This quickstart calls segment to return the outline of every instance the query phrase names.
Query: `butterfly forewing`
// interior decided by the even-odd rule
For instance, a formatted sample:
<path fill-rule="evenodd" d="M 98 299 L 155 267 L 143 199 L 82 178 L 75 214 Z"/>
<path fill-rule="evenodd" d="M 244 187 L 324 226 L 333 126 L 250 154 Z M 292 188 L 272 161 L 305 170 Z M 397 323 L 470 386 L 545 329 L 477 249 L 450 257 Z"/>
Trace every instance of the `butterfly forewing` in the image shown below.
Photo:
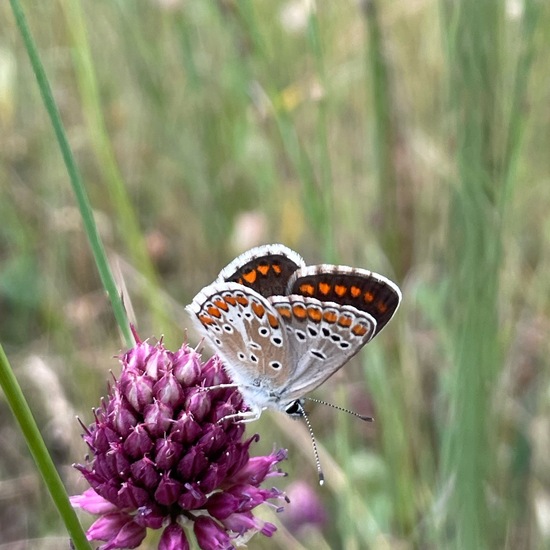
<path fill-rule="evenodd" d="M 376 335 L 387 324 L 397 309 L 401 299 L 401 293 L 396 285 L 384 277 L 366 270 L 344 266 L 324 265 L 303 267 L 296 271 L 290 279 L 287 287 L 286 294 L 296 294 L 308 297 L 313 297 L 323 302 L 327 301 L 342 305 L 351 306 L 372 316 L 376 321 Z"/>
<path fill-rule="evenodd" d="M 242 254 L 222 270 L 217 278 L 217 282 L 234 282 L 251 288 L 265 297 L 284 294 L 289 280 L 294 272 L 305 264 L 300 255 L 281 244 L 274 244 L 257 247 Z"/>
<path fill-rule="evenodd" d="M 292 296 L 277 296 L 269 299 L 284 322 L 290 351 L 290 361 L 293 366 L 283 387 L 284 398 L 289 400 L 300 398 L 317 387 L 336 372 L 372 338 L 376 329 L 376 322 L 372 316 L 353 307 L 329 302 L 322 302 L 316 299 L 294 295 Z"/>
<path fill-rule="evenodd" d="M 268 387 L 280 387 L 288 376 L 288 372 L 291 366 L 288 357 L 288 343 L 282 320 L 274 307 L 264 298 L 253 290 L 236 283 L 213 283 L 198 294 L 188 308 L 200 333 L 207 337 L 216 353 L 221 356 L 232 379 L 240 386 L 252 386 L 259 383 Z"/>

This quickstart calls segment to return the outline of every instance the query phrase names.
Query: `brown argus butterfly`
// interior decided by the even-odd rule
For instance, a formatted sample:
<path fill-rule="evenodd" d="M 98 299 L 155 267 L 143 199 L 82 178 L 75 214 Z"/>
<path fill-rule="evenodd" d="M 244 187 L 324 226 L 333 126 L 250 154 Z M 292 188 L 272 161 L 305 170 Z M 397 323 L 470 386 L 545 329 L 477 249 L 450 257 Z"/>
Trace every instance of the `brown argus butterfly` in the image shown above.
<path fill-rule="evenodd" d="M 242 254 L 221 271 L 215 282 L 201 290 L 187 308 L 199 331 L 223 360 L 228 374 L 239 389 L 251 411 L 238 415 L 244 421 L 257 419 L 265 408 L 277 409 L 294 416 L 304 416 L 302 397 L 323 383 L 343 366 L 388 323 L 399 306 L 402 294 L 396 284 L 382 276 L 363 269 L 334 265 L 306 266 L 300 255 L 280 243 L 257 247 Z"/>

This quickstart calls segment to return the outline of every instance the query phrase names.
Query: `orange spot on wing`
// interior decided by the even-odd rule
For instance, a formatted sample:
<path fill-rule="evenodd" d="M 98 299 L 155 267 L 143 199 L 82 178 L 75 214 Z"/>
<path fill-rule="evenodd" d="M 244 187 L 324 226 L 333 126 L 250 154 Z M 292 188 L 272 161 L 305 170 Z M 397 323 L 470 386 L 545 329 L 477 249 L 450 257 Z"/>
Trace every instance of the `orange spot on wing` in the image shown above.
<path fill-rule="evenodd" d="M 237 301 L 235 297 L 230 295 L 224 295 L 223 298 L 229 305 L 234 306 L 236 305 Z"/>
<path fill-rule="evenodd" d="M 305 284 L 300 285 L 299 289 L 302 294 L 309 296 L 313 296 L 315 290 L 314 286 L 308 283 L 303 283 Z"/>
<path fill-rule="evenodd" d="M 322 319 L 322 313 L 320 309 L 316 307 L 309 307 L 307 310 L 308 315 L 309 319 L 317 323 L 319 323 Z"/>
<path fill-rule="evenodd" d="M 256 281 L 257 277 L 257 273 L 255 270 L 251 270 L 245 273 L 244 273 L 242 278 L 247 282 L 247 283 L 252 284 Z"/>
<path fill-rule="evenodd" d="M 352 323 L 352 318 L 348 315 L 341 315 L 338 320 L 338 325 L 339 325 L 343 327 L 350 327 Z"/>
<path fill-rule="evenodd" d="M 330 311 L 325 311 L 323 314 L 323 319 L 327 322 L 331 324 L 333 324 L 337 321 L 338 317 L 336 313 L 333 311 L 328 310 Z"/>
<path fill-rule="evenodd" d="M 237 296 L 236 299 L 237 303 L 241 305 L 242 306 L 247 307 L 249 304 L 249 300 L 244 296 Z"/>
<path fill-rule="evenodd" d="M 322 282 L 318 284 L 319 292 L 324 295 L 328 295 L 331 289 L 331 285 L 327 283 L 323 282 Z"/>
<path fill-rule="evenodd" d="M 381 313 L 385 313 L 387 310 L 387 305 L 383 302 L 378 302 L 377 304 L 377 308 Z"/>
<path fill-rule="evenodd" d="M 265 277 L 268 273 L 270 269 L 270 265 L 264 264 L 257 266 L 257 271 L 261 273 Z"/>
<path fill-rule="evenodd" d="M 364 297 L 365 301 L 370 303 L 371 302 L 374 300 L 374 296 L 372 292 L 368 291 L 366 293 L 365 291 Z"/>
<path fill-rule="evenodd" d="M 295 317 L 300 320 L 304 320 L 306 318 L 307 314 L 306 308 L 302 305 L 300 304 L 295 304 L 292 309 Z"/>
<path fill-rule="evenodd" d="M 361 290 L 359 287 L 353 286 L 350 289 L 350 293 L 352 297 L 356 298 L 357 297 L 361 294 Z"/>
<path fill-rule="evenodd" d="M 280 265 L 276 263 L 275 262 L 272 266 L 273 271 L 278 275 L 280 275 L 282 271 L 282 269 Z"/>
<path fill-rule="evenodd" d="M 252 304 L 252 308 L 257 317 L 261 318 L 263 317 L 265 313 L 265 309 L 263 305 L 256 303 L 253 302 Z"/>
<path fill-rule="evenodd" d="M 224 311 L 228 311 L 228 306 L 225 301 L 220 298 L 217 298 L 213 300 L 213 304 L 220 309 Z"/>
<path fill-rule="evenodd" d="M 208 316 L 203 314 L 204 315 L 199 315 L 198 317 L 200 321 L 203 325 L 210 325 L 215 323 L 215 322 L 212 318 Z"/>
<path fill-rule="evenodd" d="M 211 306 L 207 308 L 207 310 L 208 314 L 214 317 L 219 318 L 221 317 L 221 313 L 220 311 L 217 307 Z"/>
<path fill-rule="evenodd" d="M 343 285 L 335 285 L 334 290 L 336 294 L 340 297 L 344 296 L 345 295 L 347 291 L 347 287 Z"/>
<path fill-rule="evenodd" d="M 282 306 L 277 306 L 277 310 L 279 314 L 283 317 L 287 319 L 291 319 L 292 315 L 291 309 L 287 306 L 284 306 L 280 305 Z"/>
<path fill-rule="evenodd" d="M 272 314 L 268 313 L 267 315 L 268 321 L 270 325 L 273 329 L 277 329 L 279 327 L 279 323 L 276 317 Z"/>
<path fill-rule="evenodd" d="M 364 336 L 368 331 L 366 327 L 364 325 L 360 324 L 355 324 L 352 329 L 352 333 L 356 335 L 357 336 Z"/>

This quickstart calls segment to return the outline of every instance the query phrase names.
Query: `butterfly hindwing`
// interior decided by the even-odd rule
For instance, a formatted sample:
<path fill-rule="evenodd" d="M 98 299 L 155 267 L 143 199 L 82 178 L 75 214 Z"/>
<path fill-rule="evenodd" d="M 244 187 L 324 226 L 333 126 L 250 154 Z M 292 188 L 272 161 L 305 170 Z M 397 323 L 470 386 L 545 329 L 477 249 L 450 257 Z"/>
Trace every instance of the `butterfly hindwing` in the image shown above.
<path fill-rule="evenodd" d="M 322 302 L 316 299 L 295 295 L 272 297 L 270 301 L 283 320 L 291 352 L 290 360 L 293 366 L 283 388 L 284 398 L 290 400 L 300 398 L 320 385 L 350 360 L 373 336 L 376 330 L 376 321 L 372 316 L 353 307 L 329 302 Z"/>

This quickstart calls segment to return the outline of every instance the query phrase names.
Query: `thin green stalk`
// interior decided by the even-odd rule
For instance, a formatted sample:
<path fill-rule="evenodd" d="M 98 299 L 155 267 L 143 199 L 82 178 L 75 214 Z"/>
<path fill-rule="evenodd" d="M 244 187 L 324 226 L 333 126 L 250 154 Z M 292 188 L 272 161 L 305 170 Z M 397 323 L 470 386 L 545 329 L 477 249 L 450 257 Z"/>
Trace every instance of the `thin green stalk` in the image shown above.
<path fill-rule="evenodd" d="M 106 254 L 96 226 L 88 196 L 72 153 L 61 119 L 59 111 L 54 100 L 49 82 L 26 20 L 23 9 L 18 0 L 10 0 L 11 6 L 34 71 L 43 101 L 51 121 L 60 148 L 83 221 L 84 226 L 100 276 L 103 285 L 110 299 L 114 314 L 127 346 L 132 346 L 134 341 L 123 304 L 113 276 L 109 266 Z"/>
<path fill-rule="evenodd" d="M 20 427 L 35 462 L 56 507 L 64 523 L 76 550 L 91 550 L 91 547 L 79 522 L 76 514 L 70 503 L 68 496 L 35 421 L 31 411 L 6 356 L 2 346 L 0 344 L 0 386 L 3 390 L 10 408 Z"/>
<path fill-rule="evenodd" d="M 332 171 L 330 149 L 328 145 L 327 98 L 329 94 L 328 83 L 326 76 L 324 56 L 317 12 L 316 10 L 312 10 L 308 18 L 308 30 L 307 34 L 316 64 L 317 72 L 322 90 L 322 96 L 318 103 L 318 115 L 316 128 L 318 172 L 320 183 L 322 212 L 320 213 L 322 220 L 320 228 L 326 262 L 337 262 L 334 235 L 334 202 Z"/>
<path fill-rule="evenodd" d="M 505 185 L 501 197 L 502 203 L 507 203 L 511 199 L 512 185 L 523 137 L 525 123 L 527 119 L 523 108 L 523 104 L 525 100 L 535 52 L 535 43 L 536 31 L 539 20 L 542 4 L 536 0 L 525 0 L 523 7 L 523 15 L 521 23 L 521 34 L 519 48 L 519 54 L 516 61 L 512 96 L 509 109 L 510 117 L 508 123 L 507 139 L 503 153 L 503 172 L 505 176 Z M 504 208 L 505 204 L 500 207 Z"/>
<path fill-rule="evenodd" d="M 407 272 L 406 258 L 410 255 L 412 227 L 407 227 L 400 215 L 399 206 L 407 200 L 405 185 L 408 181 L 399 181 L 394 160 L 400 132 L 396 114 L 397 106 L 390 78 L 390 67 L 385 54 L 384 41 L 378 10 L 380 3 L 374 0 L 364 4 L 368 48 L 367 55 L 367 73 L 371 83 L 371 110 L 374 121 L 374 152 L 380 212 L 383 222 L 380 240 L 382 247 L 397 275 L 397 280 L 403 278 Z M 410 457 L 414 453 L 408 439 L 410 432 L 405 402 L 387 407 L 392 401 L 387 395 L 399 395 L 402 390 L 402 380 L 395 369 L 388 366 L 389 374 L 385 373 L 378 379 L 374 373 L 367 376 L 373 383 L 384 387 L 384 392 L 375 391 L 377 405 L 384 428 L 382 440 L 383 451 L 386 459 L 395 473 L 390 486 L 394 513 L 401 533 L 408 538 L 413 531 L 417 520 L 414 495 L 415 475 Z M 388 365 L 397 365 L 401 363 L 395 340 L 386 344 L 383 361 Z"/>
<path fill-rule="evenodd" d="M 366 3 L 365 12 L 368 50 L 367 59 L 367 69 L 371 85 L 370 92 L 371 96 L 374 130 L 374 150 L 376 174 L 380 207 L 383 223 L 381 238 L 383 248 L 399 279 L 405 276 L 406 268 L 403 261 L 408 253 L 407 244 L 402 234 L 403 221 L 400 217 L 398 195 L 404 202 L 404 189 L 398 189 L 398 178 L 394 154 L 399 136 L 399 131 L 396 114 L 397 110 L 393 91 L 390 82 L 389 65 L 386 57 L 382 32 L 378 11 L 379 2 L 373 0 Z"/>
<path fill-rule="evenodd" d="M 320 165 L 320 185 L 317 180 L 315 167 L 302 142 L 287 106 L 282 104 L 280 90 L 269 81 L 262 81 L 261 83 L 271 101 L 273 108 L 272 113 L 286 154 L 301 184 L 303 210 L 316 235 L 322 235 L 323 245 L 327 254 L 327 261 L 334 256 L 334 236 L 331 212 L 332 202 L 330 166 L 326 133 L 326 121 L 322 106 L 318 120 L 318 154 Z M 238 32 L 246 36 L 252 45 L 252 55 L 258 58 L 263 66 L 268 66 L 274 61 L 268 57 L 267 49 L 263 43 L 259 25 L 255 13 L 255 4 L 249 0 L 242 0 L 232 12 L 239 23 Z M 313 28 L 308 35 L 319 66 L 322 60 L 320 45 L 314 41 L 319 41 L 319 33 L 315 23 L 310 20 L 308 26 Z"/>
<path fill-rule="evenodd" d="M 496 456 L 494 401 L 495 384 L 503 367 L 501 335 L 498 316 L 500 280 L 505 242 L 502 234 L 521 138 L 520 105 L 524 98 L 531 54 L 531 37 L 524 36 L 528 48 L 518 56 L 511 102 L 507 105 L 501 55 L 504 37 L 504 8 L 501 3 L 465 0 L 457 4 L 442 3 L 444 34 L 448 39 L 449 90 L 457 146 L 456 157 L 459 179 L 452 190 L 448 234 L 449 271 L 448 300 L 453 365 L 452 382 L 449 386 L 450 416 L 444 429 L 442 442 L 444 471 L 441 490 L 453 486 L 447 515 L 449 531 L 441 534 L 441 544 L 450 543 L 453 548 L 490 548 L 503 545 L 503 538 L 498 539 L 496 526 L 507 510 L 497 512 L 488 504 L 487 489 L 493 477 L 498 475 Z M 530 13 L 525 28 L 532 33 L 535 14 Z"/>
<path fill-rule="evenodd" d="M 130 256 L 138 269 L 145 277 L 148 282 L 146 296 L 149 303 L 149 310 L 155 313 L 156 319 L 153 325 L 166 327 L 166 309 L 159 295 L 158 277 L 147 252 L 142 232 L 122 177 L 105 124 L 94 66 L 88 40 L 81 2 L 70 0 L 61 4 L 67 19 L 69 30 L 73 44 L 74 61 L 84 114 L 94 150 L 116 213 L 115 217 L 120 228 L 119 232 L 124 240 Z"/>

